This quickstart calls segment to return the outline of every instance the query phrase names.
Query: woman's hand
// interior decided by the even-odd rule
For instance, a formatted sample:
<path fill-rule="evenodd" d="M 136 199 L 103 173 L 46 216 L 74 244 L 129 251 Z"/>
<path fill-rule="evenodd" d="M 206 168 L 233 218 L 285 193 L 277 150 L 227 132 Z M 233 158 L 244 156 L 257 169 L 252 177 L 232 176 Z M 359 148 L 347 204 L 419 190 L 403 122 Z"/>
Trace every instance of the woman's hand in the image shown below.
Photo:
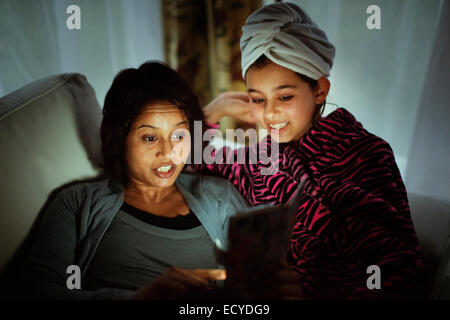
<path fill-rule="evenodd" d="M 205 116 L 207 122 L 217 123 L 221 118 L 225 116 L 229 116 L 245 122 L 251 123 L 255 123 L 255 119 L 253 119 L 251 112 L 251 106 L 249 97 L 247 93 L 241 92 L 224 92 L 217 97 L 213 100 L 203 109 Z"/>
<path fill-rule="evenodd" d="M 215 269 L 185 269 L 176 267 L 172 267 L 161 276 L 149 285 L 137 291 L 133 299 L 140 300 L 165 299 L 177 299 L 186 298 L 189 292 L 196 292 L 211 289 L 209 281 L 220 280 L 224 280 L 226 276 L 225 270 Z"/>
<path fill-rule="evenodd" d="M 296 273 L 288 266 L 286 261 L 274 263 L 255 273 L 253 277 L 248 281 L 247 288 L 248 294 L 250 299 L 273 299 L 277 300 L 282 299 L 295 299 L 297 300 L 302 298 L 302 292 L 301 279 L 300 275 Z"/>

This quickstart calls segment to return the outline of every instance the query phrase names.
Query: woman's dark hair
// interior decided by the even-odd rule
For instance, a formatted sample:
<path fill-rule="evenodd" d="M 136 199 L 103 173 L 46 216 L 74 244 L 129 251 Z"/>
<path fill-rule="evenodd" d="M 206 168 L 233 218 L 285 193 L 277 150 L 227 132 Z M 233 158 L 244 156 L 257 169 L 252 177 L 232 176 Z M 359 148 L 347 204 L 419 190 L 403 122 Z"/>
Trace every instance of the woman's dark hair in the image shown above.
<path fill-rule="evenodd" d="M 194 132 L 194 121 L 201 121 L 204 125 L 204 116 L 196 95 L 190 89 L 186 81 L 175 71 L 165 64 L 158 61 L 150 61 L 141 65 L 138 69 L 132 68 L 123 70 L 116 75 L 111 86 L 106 95 L 103 110 L 103 118 L 100 129 L 102 162 L 102 166 L 107 176 L 126 185 L 128 180 L 125 152 L 125 141 L 133 122 L 140 114 L 145 106 L 153 102 L 168 102 L 181 110 L 188 120 L 191 137 Z"/>
<path fill-rule="evenodd" d="M 271 61 L 267 56 L 263 54 L 248 68 L 251 69 L 258 69 L 262 68 L 271 63 Z M 315 90 L 318 84 L 318 81 L 296 72 L 297 75 L 304 81 L 309 85 L 312 90 Z M 319 117 L 319 115 L 322 116 L 326 103 L 326 99 L 325 99 L 322 104 L 317 104 L 315 113 L 313 116 L 313 122 L 317 121 Z"/>

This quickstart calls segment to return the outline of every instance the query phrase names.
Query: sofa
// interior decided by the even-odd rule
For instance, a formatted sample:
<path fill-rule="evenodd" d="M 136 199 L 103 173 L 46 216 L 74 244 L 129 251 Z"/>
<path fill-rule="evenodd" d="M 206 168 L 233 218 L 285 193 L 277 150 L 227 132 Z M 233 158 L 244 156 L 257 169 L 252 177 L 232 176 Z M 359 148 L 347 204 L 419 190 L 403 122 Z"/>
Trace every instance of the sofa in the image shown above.
<path fill-rule="evenodd" d="M 25 240 L 32 231 L 40 212 L 44 210 L 60 187 L 83 179 L 94 178 L 100 173 L 99 162 L 100 149 L 99 128 L 102 116 L 101 109 L 93 89 L 84 76 L 76 73 L 53 76 L 33 82 L 0 99 L 0 171 L 1 175 L 0 194 L 0 269 L 7 278 L 7 271 L 16 268 L 14 264 L 26 250 L 28 244 Z M 450 299 L 450 280 L 449 271 L 450 249 L 450 203 L 415 194 L 408 193 L 412 217 L 423 253 L 425 264 L 433 291 L 432 299 Z"/>
<path fill-rule="evenodd" d="M 102 117 L 101 108 L 97 101 L 93 88 L 82 74 L 63 74 L 35 81 L 0 99 L 0 173 L 2 178 L 0 185 L 0 269 L 4 269 L 7 263 L 13 256 L 31 229 L 36 218 L 54 189 L 77 179 L 83 179 L 98 176 L 99 150 L 100 146 L 99 127 Z"/>

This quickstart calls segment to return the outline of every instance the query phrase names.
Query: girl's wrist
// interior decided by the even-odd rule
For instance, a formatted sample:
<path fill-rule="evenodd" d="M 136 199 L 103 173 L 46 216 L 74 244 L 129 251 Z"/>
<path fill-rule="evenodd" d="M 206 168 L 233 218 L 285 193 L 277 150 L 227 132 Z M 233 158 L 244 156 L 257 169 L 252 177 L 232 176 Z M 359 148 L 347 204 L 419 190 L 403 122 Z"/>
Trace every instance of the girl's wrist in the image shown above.
<path fill-rule="evenodd" d="M 205 118 L 206 122 L 213 123 L 219 123 L 219 122 L 223 116 L 224 116 L 222 107 L 218 108 L 217 108 L 211 112 L 206 113 Z"/>
<path fill-rule="evenodd" d="M 207 123 L 213 123 L 211 124 L 219 123 L 219 122 L 221 118 L 222 117 L 220 117 L 216 115 L 209 115 L 211 116 L 207 116 L 205 120 L 206 120 Z"/>

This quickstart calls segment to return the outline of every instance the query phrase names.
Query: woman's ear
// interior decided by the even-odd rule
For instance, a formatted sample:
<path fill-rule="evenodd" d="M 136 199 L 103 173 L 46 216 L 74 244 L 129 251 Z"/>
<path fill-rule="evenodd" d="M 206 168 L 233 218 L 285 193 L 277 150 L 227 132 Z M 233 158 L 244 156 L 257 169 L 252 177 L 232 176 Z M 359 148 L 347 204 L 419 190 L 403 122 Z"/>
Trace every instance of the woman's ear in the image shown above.
<path fill-rule="evenodd" d="M 330 87 L 330 83 L 328 79 L 324 77 L 323 77 L 318 80 L 317 81 L 317 86 L 315 90 L 315 96 L 316 102 L 315 100 L 316 105 L 322 104 L 325 100 L 328 94 Z"/>

